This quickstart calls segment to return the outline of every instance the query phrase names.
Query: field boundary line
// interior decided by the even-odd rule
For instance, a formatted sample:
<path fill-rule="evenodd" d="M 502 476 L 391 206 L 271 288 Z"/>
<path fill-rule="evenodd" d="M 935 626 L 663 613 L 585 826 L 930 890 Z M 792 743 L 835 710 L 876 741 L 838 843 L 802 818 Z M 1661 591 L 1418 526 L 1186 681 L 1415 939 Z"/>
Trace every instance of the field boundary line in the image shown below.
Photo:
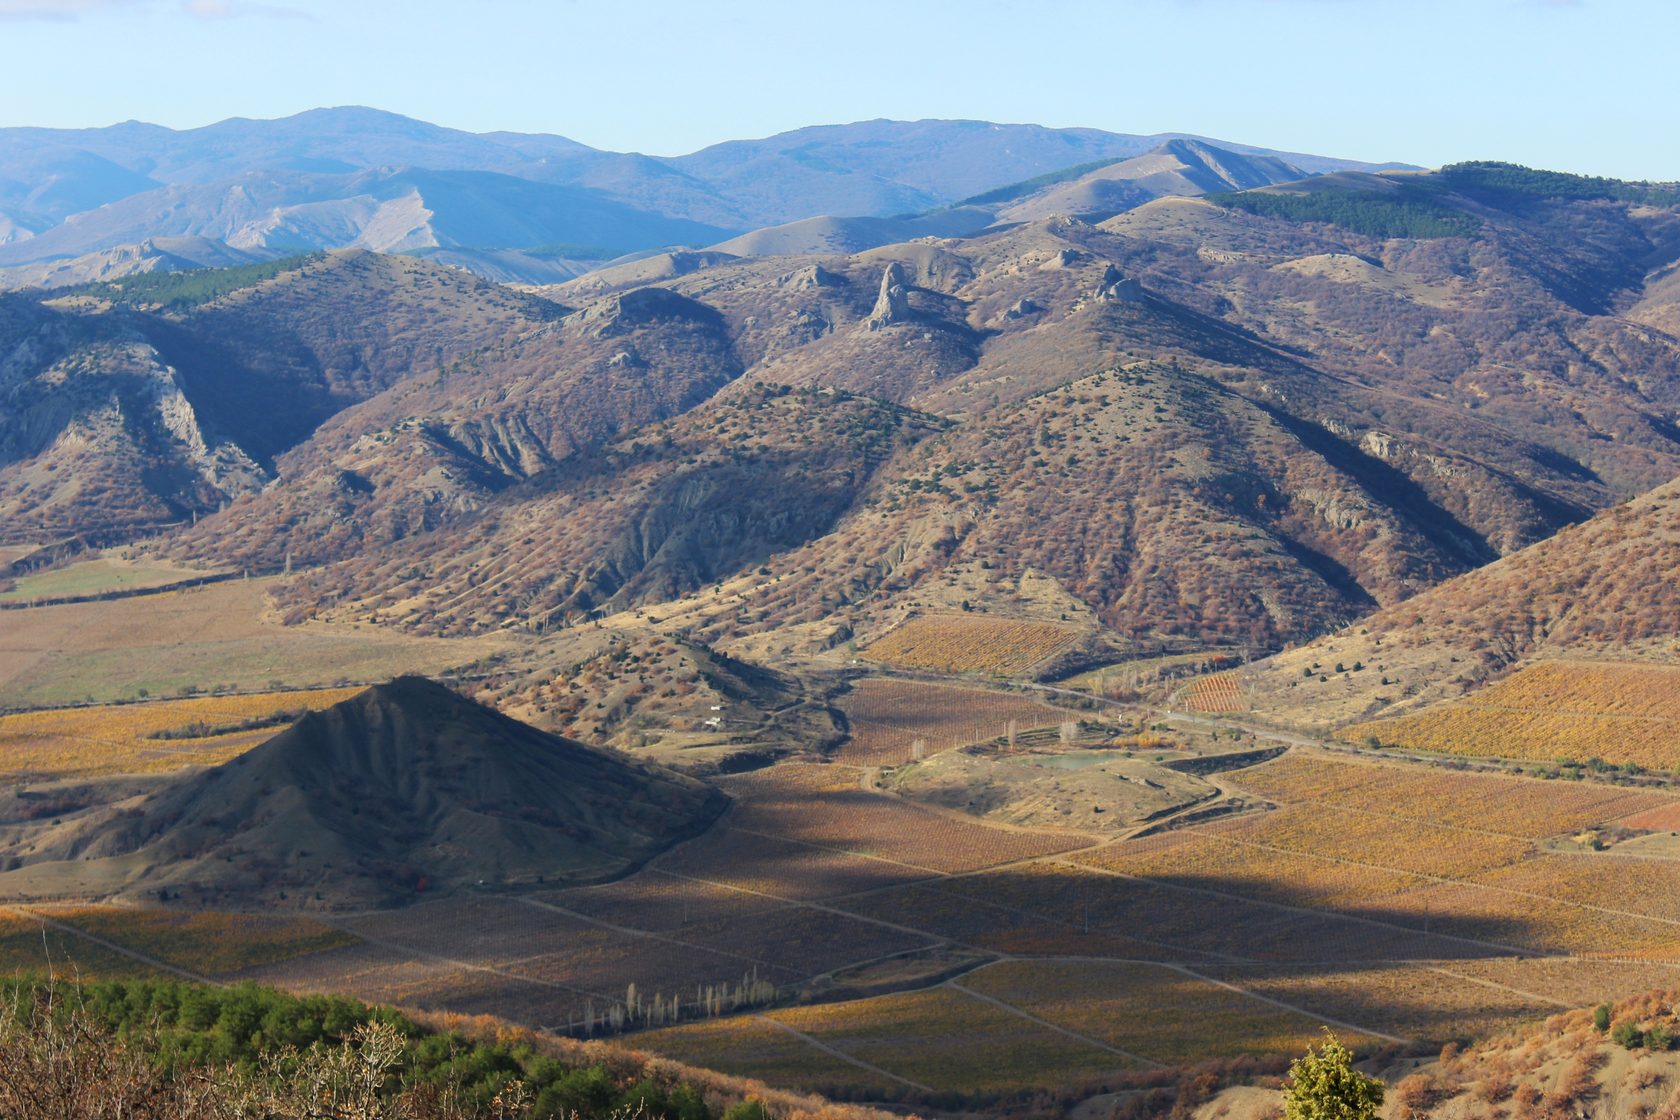
<path fill-rule="evenodd" d="M 925 930 L 865 915 L 856 914 L 820 901 L 792 899 L 744 887 L 669 871 L 659 872 L 678 879 L 782 901 L 790 907 L 801 907 L 859 921 L 926 939 L 930 943 L 923 948 L 936 947 L 940 944 L 948 944 L 992 956 L 1008 956 L 978 945 L 935 934 Z"/>
<path fill-rule="evenodd" d="M 1187 886 L 1169 881 L 1134 875 L 1092 865 L 1068 864 L 1075 868 L 1086 868 L 1095 873 L 1152 885 L 1166 890 L 1203 895 L 1334 921 L 1346 921 L 1393 930 L 1416 936 L 1438 938 L 1484 949 L 1498 950 L 1500 955 L 1530 959 L 1546 955 L 1530 949 L 1452 934 L 1428 931 L 1375 918 L 1329 910 L 1323 910 L 1255 898 L 1209 888 Z"/>
<path fill-rule="evenodd" d="M 1059 1025 L 1000 999 L 961 984 L 956 977 L 941 986 L 951 988 L 1017 1016 L 1070 1038 L 1153 1068 L 1167 1068 L 1164 1063 L 1119 1048 Z"/>
<path fill-rule="evenodd" d="M 784 1023 L 774 1019 L 767 1015 L 760 1014 L 754 1017 L 800 1040 L 811 1047 L 864 1070 L 911 1087 L 922 1092 L 933 1094 L 938 1091 L 928 1086 L 889 1071 L 848 1054 Z"/>
<path fill-rule="evenodd" d="M 12 904 L 0 908 L 35 920 L 46 926 L 77 937 L 147 965 L 188 980 L 217 987 L 227 987 L 227 983 L 169 963 L 96 934 L 82 930 L 68 923 L 57 920 L 24 906 Z"/>
<path fill-rule="evenodd" d="M 1259 993 L 1202 973 L 1181 964 L 1169 963 L 1164 966 L 1183 974 L 1252 999 L 1269 1004 L 1326 1024 L 1337 1026 L 1401 1045 L 1412 1045 L 1415 1040 L 1390 1034 L 1350 1022 L 1315 1013 L 1305 1008 Z"/>
<path fill-rule="evenodd" d="M 615 924 L 574 911 L 555 904 L 528 897 L 518 897 L 514 900 L 531 907 L 552 912 L 629 937 L 657 941 L 683 948 L 731 958 L 768 969 L 776 969 L 797 973 L 796 969 L 785 969 L 774 962 L 689 941 L 685 941 L 668 935 Z M 538 954 L 534 959 L 554 954 Z"/>
<path fill-rule="evenodd" d="M 930 877 L 942 877 L 951 873 L 921 865 L 858 851 L 853 849 L 841 848 L 791 837 L 784 834 L 771 833 L 738 826 L 730 826 L 733 831 L 760 838 L 781 841 L 835 854 L 884 863 L 893 866 L 926 873 Z"/>
<path fill-rule="evenodd" d="M 399 953 L 435 961 L 468 972 L 478 972 L 498 976 L 524 984 L 563 991 L 590 999 L 602 1000 L 609 1005 L 619 1001 L 616 997 L 575 987 L 561 983 L 509 972 L 495 966 L 476 964 L 431 951 L 422 949 L 328 922 L 334 927 L 351 934 L 371 945 Z M 540 954 L 525 960 L 533 960 L 556 954 Z"/>
<path fill-rule="evenodd" d="M 1181 831 L 1227 843 L 1271 852 L 1360 868 L 1406 875 L 1439 885 L 1461 887 L 1472 887 L 1512 896 L 1614 916 L 1680 927 L 1680 920 L 1595 905 L 1486 882 L 1476 878 L 1453 878 L 1334 856 L 1308 852 L 1224 836 L 1189 825 Z M 1474 873 L 1484 875 L 1520 866 L 1527 861 L 1520 860 L 1510 863 L 1501 863 Z M 1401 898 L 1412 892 L 1404 891 L 1387 897 Z M 1546 855 L 1568 856 L 1572 853 L 1547 853 Z M 1583 857 L 1587 853 L 1573 853 Z"/>
<path fill-rule="evenodd" d="M 1430 966 L 1429 970 L 1442 975 L 1484 986 L 1548 1004 L 1564 1009 L 1573 1009 L 1576 1005 L 1537 993 L 1521 989 L 1495 981 L 1454 972 L 1445 966 Z"/>

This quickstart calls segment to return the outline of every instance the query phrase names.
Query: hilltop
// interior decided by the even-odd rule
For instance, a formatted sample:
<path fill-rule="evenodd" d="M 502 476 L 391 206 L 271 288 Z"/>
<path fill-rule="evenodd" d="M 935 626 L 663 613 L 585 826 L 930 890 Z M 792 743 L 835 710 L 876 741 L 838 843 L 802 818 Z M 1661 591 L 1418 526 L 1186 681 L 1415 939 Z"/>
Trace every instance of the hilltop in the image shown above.
<path fill-rule="evenodd" d="M 552 305 L 577 310 L 431 376 L 411 377 L 331 418 L 278 463 L 277 480 L 174 540 L 183 555 L 255 566 L 339 562 L 294 586 L 294 610 L 353 612 L 447 633 L 570 625 L 604 613 L 676 603 L 666 614 L 706 642 L 816 652 L 888 627 L 906 611 L 1011 602 L 1021 581 L 1046 576 L 1060 589 L 1055 615 L 1082 610 L 1133 648 L 1271 649 L 1319 635 L 1538 542 L 1680 474 L 1678 340 L 1617 313 L 1645 298 L 1645 263 L 1680 258 L 1680 216 L 1660 196 L 1572 198 L 1547 181 L 1510 184 L 1476 170 L 1313 183 L 1314 216 L 1249 211 L 1254 191 L 1156 200 L 1095 224 L 1064 217 L 854 253 L 742 259 L 722 252 L 608 271 L 542 291 Z M 1476 222 L 1473 236 L 1422 225 L 1406 236 L 1370 232 L 1385 223 L 1422 220 L 1388 193 L 1424 191 L 1430 211 Z"/>
<path fill-rule="evenodd" d="M 449 260 L 490 276 L 539 282 L 619 256 L 673 245 L 702 246 L 740 233 L 821 216 L 884 219 L 948 207 L 962 198 L 1083 163 L 1133 157 L 1173 138 L 963 120 L 871 121 L 807 128 L 760 139 L 729 141 L 683 156 L 658 157 L 598 150 L 557 135 L 504 133 L 472 134 L 363 107 L 317 109 L 278 120 L 233 119 L 182 131 L 134 122 L 98 129 L 0 128 L 0 286 L 67 283 L 96 269 L 171 267 L 175 262 L 135 254 L 130 247 L 158 237 L 200 237 L 257 257 L 338 248 L 449 254 Z M 1304 173 L 1369 165 L 1320 156 L 1283 155 Z M 1281 153 L 1228 144 L 1262 160 Z"/>
<path fill-rule="evenodd" d="M 6 840 L 10 870 L 0 875 L 0 891 L 10 897 L 120 896 L 322 907 L 387 904 L 489 884 L 500 890 L 596 881 L 631 870 L 671 844 L 701 831 L 723 810 L 724 796 L 690 777 L 535 730 L 421 678 L 400 678 L 313 714 L 236 759 L 204 770 L 180 772 L 147 794 L 75 813 L 44 827 L 13 829 Z"/>

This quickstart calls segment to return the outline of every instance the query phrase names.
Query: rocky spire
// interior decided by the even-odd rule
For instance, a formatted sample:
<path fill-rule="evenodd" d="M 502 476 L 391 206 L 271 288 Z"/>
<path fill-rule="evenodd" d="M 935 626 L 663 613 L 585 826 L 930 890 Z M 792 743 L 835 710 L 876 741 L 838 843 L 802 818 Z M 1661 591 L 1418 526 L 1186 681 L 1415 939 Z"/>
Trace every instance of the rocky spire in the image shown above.
<path fill-rule="evenodd" d="M 878 298 L 872 312 L 863 323 L 867 330 L 877 330 L 890 325 L 907 321 L 911 315 L 906 281 L 901 265 L 896 261 L 889 264 L 883 274 Z"/>

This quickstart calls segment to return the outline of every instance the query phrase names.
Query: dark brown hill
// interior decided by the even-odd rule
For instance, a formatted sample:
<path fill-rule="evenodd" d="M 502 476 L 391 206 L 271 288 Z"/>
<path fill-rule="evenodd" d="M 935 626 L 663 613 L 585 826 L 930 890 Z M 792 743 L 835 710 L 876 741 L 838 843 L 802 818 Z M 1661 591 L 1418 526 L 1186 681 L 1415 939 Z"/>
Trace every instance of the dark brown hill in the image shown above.
<path fill-rule="evenodd" d="M 0 876 L 0 894 L 28 897 L 42 894 L 137 895 L 162 891 L 190 902 L 284 900 L 296 905 L 373 905 L 410 900 L 420 893 L 487 887 L 503 889 L 593 881 L 622 873 L 709 824 L 725 805 L 724 795 L 691 778 L 535 730 L 420 678 L 401 678 L 312 715 L 230 763 L 175 778 L 159 790 L 118 810 L 91 810 L 8 845 L 23 867 Z"/>
<path fill-rule="evenodd" d="M 1676 209 L 1659 187 L 1563 182 L 1520 170 L 1320 177 L 1306 187 L 1153 202 L 1097 226 L 1060 217 L 966 238 L 919 241 L 853 255 L 725 260 L 603 293 L 578 282 L 554 293 L 583 310 L 447 372 L 410 378 L 336 418 L 282 464 L 280 483 L 203 524 L 187 544 L 199 556 L 272 564 L 307 541 L 311 562 L 356 557 L 299 585 L 300 607 L 379 604 L 415 626 L 469 631 L 693 597 L 680 611 L 713 643 L 823 618 L 824 641 L 875 630 L 910 604 L 968 579 L 982 604 L 1044 575 L 1113 630 L 1141 641 L 1271 647 L 1313 636 L 1524 547 L 1680 474 L 1680 339 L 1628 317 L 1680 247 Z M 743 428 L 777 455 L 736 462 L 726 417 L 763 383 L 872 398 L 939 418 L 833 487 L 845 443 L 788 414 L 790 441 Z M 738 599 L 702 601 L 731 576 L 749 583 Z M 696 544 L 710 532 L 745 545 Z"/>
<path fill-rule="evenodd" d="M 1290 722 L 1324 727 L 1411 710 L 1465 693 L 1513 667 L 1538 658 L 1673 659 L 1680 650 L 1680 480 L 1561 531 L 1557 535 L 1359 621 L 1357 625 L 1271 659 L 1255 669 L 1252 692 L 1259 711 Z M 1382 672 L 1343 675 L 1315 687 L 1303 671 L 1312 665 L 1382 665 Z"/>
<path fill-rule="evenodd" d="M 476 279 L 459 271 L 405 258 L 346 252 L 223 271 L 139 278 L 50 301 L 21 294 L 0 299 L 0 508 L 9 536 L 25 540 L 88 533 L 115 539 L 212 510 L 271 481 L 274 460 L 337 413 L 415 373 L 436 369 L 496 342 L 539 328 L 565 309 Z"/>
<path fill-rule="evenodd" d="M 505 490 L 515 502 L 543 490 L 520 485 L 556 470 L 640 428 L 680 414 L 706 400 L 740 374 L 742 367 L 721 314 L 712 308 L 662 288 L 644 288 L 601 298 L 565 319 L 469 356 L 430 375 L 413 377 L 337 416 L 279 464 L 280 483 L 234 502 L 226 512 L 181 535 L 179 548 L 259 567 L 328 563 L 449 524 L 456 528 Z M 452 559 L 460 550 L 445 537 L 440 560 Z M 580 468 L 587 476 L 599 468 L 590 460 Z M 611 489 L 610 478 L 592 484 Z"/>

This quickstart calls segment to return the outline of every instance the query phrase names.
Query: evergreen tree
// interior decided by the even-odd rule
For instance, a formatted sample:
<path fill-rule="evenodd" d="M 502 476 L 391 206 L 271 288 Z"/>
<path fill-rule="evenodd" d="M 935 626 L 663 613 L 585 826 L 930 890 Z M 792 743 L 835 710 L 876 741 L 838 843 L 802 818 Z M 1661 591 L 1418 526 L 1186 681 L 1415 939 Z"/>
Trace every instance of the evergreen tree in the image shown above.
<path fill-rule="evenodd" d="M 1351 1052 L 1326 1028 L 1324 1042 L 1292 1063 L 1289 1079 L 1285 1086 L 1284 1120 L 1373 1120 L 1384 1099 L 1384 1088 L 1381 1082 L 1354 1070 Z"/>

